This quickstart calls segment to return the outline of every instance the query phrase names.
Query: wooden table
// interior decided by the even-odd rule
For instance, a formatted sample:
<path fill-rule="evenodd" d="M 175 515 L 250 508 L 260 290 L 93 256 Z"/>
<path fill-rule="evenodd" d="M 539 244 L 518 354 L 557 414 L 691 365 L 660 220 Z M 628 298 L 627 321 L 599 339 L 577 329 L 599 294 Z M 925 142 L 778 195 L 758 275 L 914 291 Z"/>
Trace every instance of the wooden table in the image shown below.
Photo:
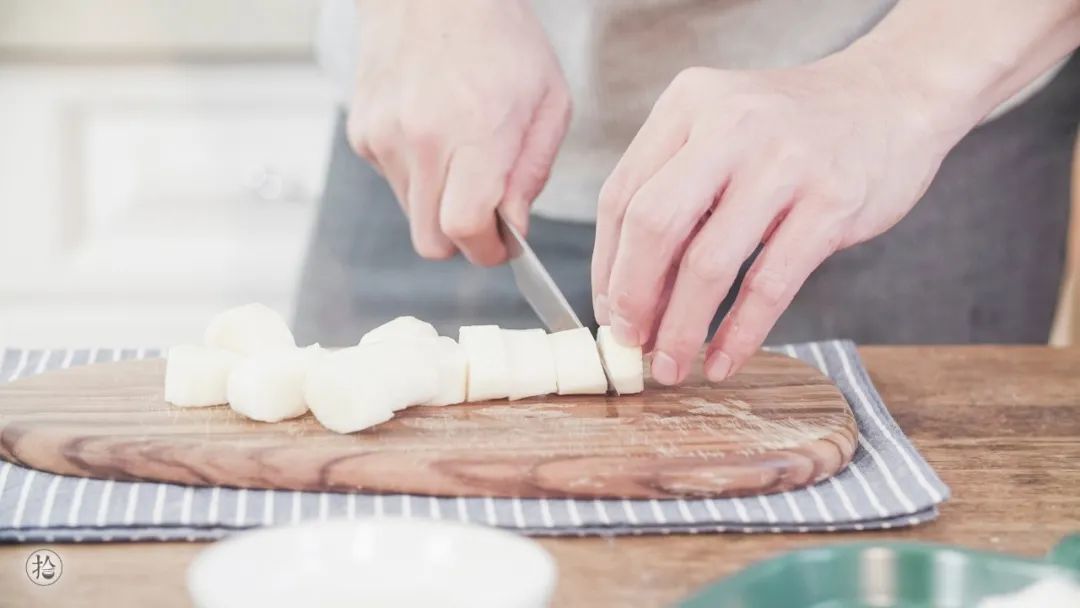
<path fill-rule="evenodd" d="M 943 506 L 940 520 L 909 530 L 851 534 L 722 535 L 549 539 L 539 541 L 556 557 L 559 567 L 558 606 L 654 606 L 668 604 L 702 585 L 757 560 L 800 547 L 857 540 L 899 538 L 962 544 L 970 547 L 1036 556 L 1044 553 L 1065 533 L 1080 530 L 1080 349 L 976 346 L 968 347 L 868 347 L 860 349 L 875 383 L 899 424 L 951 488 L 954 497 Z M 64 561 L 63 579 L 51 587 L 35 587 L 24 574 L 23 565 L 33 546 L 0 546 L 0 606 L 187 606 L 184 580 L 186 565 L 204 545 L 179 543 L 53 545 Z"/>

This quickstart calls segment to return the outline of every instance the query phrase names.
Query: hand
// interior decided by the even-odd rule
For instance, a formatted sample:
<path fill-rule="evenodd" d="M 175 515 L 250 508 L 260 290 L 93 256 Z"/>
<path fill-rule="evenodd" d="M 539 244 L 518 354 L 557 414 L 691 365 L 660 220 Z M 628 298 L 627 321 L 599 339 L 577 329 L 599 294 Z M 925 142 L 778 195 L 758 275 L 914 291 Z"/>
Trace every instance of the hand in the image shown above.
<path fill-rule="evenodd" d="M 664 384 L 676 384 L 686 379 L 720 303 L 728 293 L 740 267 L 761 243 L 765 246 L 747 274 L 736 300 L 707 349 L 705 371 L 711 381 L 720 381 L 734 373 L 756 351 L 810 273 L 831 254 L 882 233 L 904 216 L 926 189 L 952 141 L 919 110 L 922 99 L 886 82 L 870 62 L 833 57 L 814 65 L 782 70 L 743 73 L 693 67 L 679 74 L 663 94 L 601 190 L 592 274 L 596 319 L 611 324 L 619 341 L 653 348 L 652 377 Z"/>
<path fill-rule="evenodd" d="M 565 133 L 570 115 L 570 97 L 556 58 L 537 20 L 524 0 L 471 0 L 460 2 L 437 0 L 399 0 L 359 4 L 359 61 L 356 91 L 349 114 L 348 133 L 353 148 L 386 177 L 408 218 L 415 251 L 427 259 L 446 259 L 460 249 L 473 264 L 492 265 L 503 262 L 507 254 L 496 229 L 495 212 L 499 206 L 523 233 L 527 230 L 529 207 L 546 182 L 553 159 Z"/>

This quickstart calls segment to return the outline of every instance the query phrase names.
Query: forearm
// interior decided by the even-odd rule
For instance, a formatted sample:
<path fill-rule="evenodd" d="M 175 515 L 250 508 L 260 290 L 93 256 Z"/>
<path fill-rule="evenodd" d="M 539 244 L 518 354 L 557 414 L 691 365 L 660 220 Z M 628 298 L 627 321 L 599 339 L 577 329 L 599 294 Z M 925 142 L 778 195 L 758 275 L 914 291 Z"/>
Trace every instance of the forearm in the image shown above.
<path fill-rule="evenodd" d="M 894 10 L 870 33 L 833 58 L 837 61 L 855 61 L 869 65 L 883 83 L 924 115 L 928 126 L 941 136 L 950 140 L 958 139 L 990 112 L 1048 69 L 1080 44 L 1080 0 L 1040 0 L 1036 2 L 1013 0 L 901 0 Z"/>

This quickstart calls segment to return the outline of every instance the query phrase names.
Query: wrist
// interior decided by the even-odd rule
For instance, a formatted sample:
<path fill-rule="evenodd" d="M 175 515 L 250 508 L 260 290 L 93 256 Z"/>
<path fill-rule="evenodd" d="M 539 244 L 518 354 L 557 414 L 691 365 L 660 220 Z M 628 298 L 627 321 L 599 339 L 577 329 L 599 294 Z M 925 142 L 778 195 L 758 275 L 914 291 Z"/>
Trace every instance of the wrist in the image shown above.
<path fill-rule="evenodd" d="M 931 65 L 924 64 L 919 54 L 908 54 L 900 47 L 890 47 L 867 37 L 844 50 L 822 60 L 821 64 L 848 72 L 852 80 L 875 90 L 881 103 L 893 108 L 906 124 L 925 133 L 947 150 L 976 125 L 990 108 L 984 108 L 980 102 L 980 86 L 970 73 L 965 73 L 944 62 Z"/>

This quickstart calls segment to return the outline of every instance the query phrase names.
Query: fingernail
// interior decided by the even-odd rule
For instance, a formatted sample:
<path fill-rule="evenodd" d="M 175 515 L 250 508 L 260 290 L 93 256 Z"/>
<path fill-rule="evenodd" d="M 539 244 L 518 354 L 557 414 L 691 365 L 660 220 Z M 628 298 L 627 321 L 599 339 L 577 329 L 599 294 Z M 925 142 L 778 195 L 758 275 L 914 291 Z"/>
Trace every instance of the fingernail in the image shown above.
<path fill-rule="evenodd" d="M 726 379 L 731 369 L 732 363 L 730 357 L 721 351 L 717 351 L 710 357 L 706 367 L 706 376 L 710 382 L 720 382 Z"/>
<path fill-rule="evenodd" d="M 632 346 L 636 346 L 640 345 L 640 340 L 637 331 L 631 323 L 622 317 L 615 313 L 610 313 L 610 317 L 612 332 L 617 341 L 623 345 Z"/>
<path fill-rule="evenodd" d="M 607 295 L 599 294 L 594 298 L 594 313 L 596 320 L 599 325 L 604 325 L 608 324 L 608 319 L 609 311 Z"/>
<path fill-rule="evenodd" d="M 653 356 L 652 369 L 652 376 L 658 382 L 665 385 L 675 385 L 678 381 L 678 366 L 675 360 L 664 352 L 658 352 Z"/>

